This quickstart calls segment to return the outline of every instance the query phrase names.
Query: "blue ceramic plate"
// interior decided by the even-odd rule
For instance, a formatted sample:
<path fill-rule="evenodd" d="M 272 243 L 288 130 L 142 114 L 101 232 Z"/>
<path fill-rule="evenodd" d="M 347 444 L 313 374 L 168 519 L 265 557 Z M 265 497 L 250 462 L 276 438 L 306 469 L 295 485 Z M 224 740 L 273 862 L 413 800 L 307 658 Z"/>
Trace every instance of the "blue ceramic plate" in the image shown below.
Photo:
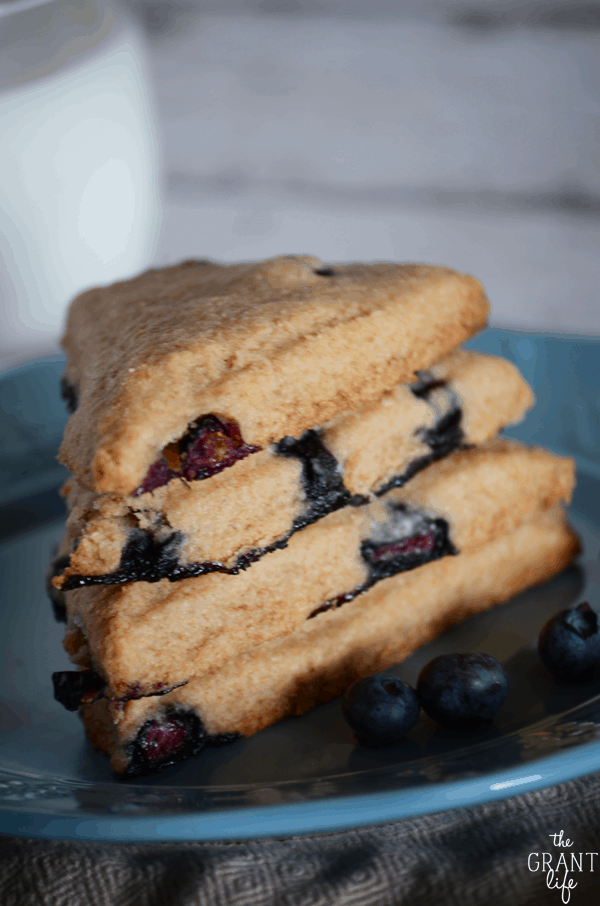
<path fill-rule="evenodd" d="M 61 646 L 62 626 L 55 623 L 44 590 L 43 571 L 62 530 L 62 504 L 55 491 L 64 476 L 54 458 L 65 418 L 57 387 L 63 361 L 58 357 L 38 361 L 0 377 L 0 584 L 3 602 L 0 633 L 0 833 L 89 840 L 225 840 L 324 831 L 374 824 L 439 810 L 476 804 L 563 781 L 600 768 L 600 685 L 572 688 L 556 686 L 538 662 L 534 644 L 540 628 L 551 614 L 586 597 L 599 606 L 600 452 L 600 341 L 587 339 L 538 337 L 489 330 L 471 345 L 514 359 L 538 393 L 537 407 L 512 435 L 576 455 L 579 467 L 578 486 L 571 513 L 586 548 L 581 561 L 551 582 L 456 627 L 398 667 L 397 674 L 414 684 L 421 666 L 435 654 L 460 650 L 486 651 L 501 659 L 510 678 L 510 694 L 492 727 L 477 733 L 451 733 L 424 717 L 400 745 L 376 751 L 355 746 L 337 700 L 219 750 L 211 750 L 152 779 L 123 783 L 112 779 L 107 760 L 90 748 L 78 719 L 53 701 L 50 674 L 69 665 Z"/>

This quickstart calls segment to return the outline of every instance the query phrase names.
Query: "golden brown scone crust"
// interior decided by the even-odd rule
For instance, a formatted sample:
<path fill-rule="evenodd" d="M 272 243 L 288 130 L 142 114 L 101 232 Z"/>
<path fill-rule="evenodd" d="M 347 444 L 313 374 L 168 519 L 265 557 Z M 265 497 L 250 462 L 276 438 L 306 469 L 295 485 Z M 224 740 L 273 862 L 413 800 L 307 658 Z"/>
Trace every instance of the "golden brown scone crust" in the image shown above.
<path fill-rule="evenodd" d="M 177 479 L 162 487 L 138 497 L 121 498 L 114 495 L 94 495 L 79 487 L 72 498 L 73 508 L 67 521 L 67 532 L 71 542 L 77 541 L 77 546 L 71 555 L 70 565 L 54 583 L 59 589 L 71 575 L 100 576 L 117 571 L 132 528 L 145 529 L 159 542 L 176 531 L 186 538 L 178 552 L 181 565 L 211 561 L 233 567 L 238 557 L 251 550 L 267 547 L 290 533 L 295 518 L 307 510 L 301 479 L 302 466 L 299 460 L 280 456 L 269 450 L 264 450 L 237 462 L 231 467 L 205 480 L 186 483 Z M 70 486 L 75 488 L 76 482 L 71 479 Z"/>
<path fill-rule="evenodd" d="M 300 462 L 263 449 L 206 480 L 185 483 L 176 479 L 152 492 L 136 497 L 119 498 L 112 495 L 95 495 L 70 481 L 68 533 L 71 544 L 77 539 L 79 545 L 72 554 L 70 566 L 54 584 L 60 588 L 71 575 L 96 576 L 118 571 L 123 548 L 134 525 L 146 529 L 159 541 L 171 532 L 179 532 L 186 538 L 179 552 L 180 565 L 216 561 L 230 568 L 246 552 L 267 547 L 290 533 L 295 519 L 306 513 Z M 395 475 L 404 473 L 412 462 L 431 453 L 422 435 L 437 419 L 436 407 L 415 394 L 403 383 L 377 401 L 352 413 L 342 413 L 323 426 L 322 443 L 335 455 L 341 467 L 344 485 L 351 494 L 369 497 Z M 481 444 L 503 428 L 520 420 L 533 403 L 533 394 L 513 364 L 503 359 L 459 349 L 428 370 L 435 380 L 446 382 L 447 390 L 439 389 L 438 398 L 455 398 L 461 406 L 465 444 Z"/>
<path fill-rule="evenodd" d="M 126 500 L 113 495 L 98 495 L 80 486 L 74 478 L 70 478 L 61 489 L 61 494 L 65 499 L 69 513 L 61 548 L 66 553 L 70 553 L 70 566 L 58 577 L 53 580 L 55 587 L 62 588 L 65 578 L 73 574 L 80 574 L 82 569 L 93 568 L 91 575 L 104 575 L 116 571 L 119 566 L 123 550 L 128 540 L 130 532 L 139 523 Z"/>
<path fill-rule="evenodd" d="M 191 420 L 209 413 L 236 420 L 246 442 L 263 448 L 286 435 L 299 436 L 305 430 L 376 399 L 399 382 L 413 379 L 415 370 L 427 368 L 484 326 L 489 306 L 481 285 L 473 277 L 430 265 L 356 264 L 335 266 L 335 277 L 318 276 L 321 261 L 310 256 L 288 256 L 253 264 L 195 266 L 190 263 L 144 273 L 134 279 L 84 292 L 71 304 L 63 343 L 68 357 L 67 377 L 79 387 L 80 405 L 68 422 L 60 456 L 82 485 L 98 492 L 133 493 L 165 445 L 184 435 Z"/>
<path fill-rule="evenodd" d="M 133 690 L 146 691 L 159 682 L 169 687 L 216 668 L 246 650 L 297 629 L 321 604 L 356 588 L 368 580 L 368 566 L 360 554 L 361 542 L 389 519 L 388 504 L 402 504 L 448 521 L 450 539 L 462 558 L 464 553 L 516 528 L 524 520 L 533 518 L 560 502 L 569 502 L 574 484 L 573 460 L 555 456 L 543 449 L 525 447 L 513 441 L 496 439 L 484 446 L 455 453 L 416 476 L 405 488 L 393 490 L 376 502 L 362 507 L 345 507 L 291 537 L 288 548 L 273 552 L 236 577 L 216 573 L 172 583 L 165 579 L 155 584 L 139 582 L 123 586 L 88 587 L 66 593 L 68 616 L 67 648 L 75 648 L 81 665 L 81 630 L 89 646 L 89 664 L 109 682 L 108 697 L 121 698 Z M 418 573 L 428 573 L 431 563 L 414 570 Z"/>
<path fill-rule="evenodd" d="M 287 716 L 302 714 L 314 705 L 340 695 L 356 679 L 398 663 L 459 620 L 507 600 L 527 588 L 544 581 L 564 569 L 579 552 L 579 540 L 566 523 L 562 507 L 557 507 L 480 547 L 456 557 L 448 557 L 417 570 L 387 579 L 337 610 L 328 611 L 296 628 L 293 632 L 250 649 L 211 672 L 164 696 L 128 701 L 120 711 L 103 700 L 79 709 L 93 744 L 112 757 L 111 766 L 117 772 L 123 772 L 128 765 L 127 747 L 146 720 L 160 717 L 172 706 L 195 710 L 209 735 L 238 732 L 246 737 Z"/>

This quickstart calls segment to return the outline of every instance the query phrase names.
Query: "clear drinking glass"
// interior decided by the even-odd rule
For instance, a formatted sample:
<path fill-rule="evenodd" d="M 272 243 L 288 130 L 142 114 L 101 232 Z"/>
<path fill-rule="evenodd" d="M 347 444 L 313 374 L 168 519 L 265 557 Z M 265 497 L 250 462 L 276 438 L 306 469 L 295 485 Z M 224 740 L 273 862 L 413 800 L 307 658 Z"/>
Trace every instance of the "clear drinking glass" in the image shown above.
<path fill-rule="evenodd" d="M 125 278 L 147 267 L 153 259 L 160 221 L 159 149 L 148 82 L 144 37 L 138 22 L 110 0 L 5 0 L 0 3 L 0 359 L 24 359 L 52 347 L 61 331 L 66 305 L 73 295 L 84 288 Z"/>

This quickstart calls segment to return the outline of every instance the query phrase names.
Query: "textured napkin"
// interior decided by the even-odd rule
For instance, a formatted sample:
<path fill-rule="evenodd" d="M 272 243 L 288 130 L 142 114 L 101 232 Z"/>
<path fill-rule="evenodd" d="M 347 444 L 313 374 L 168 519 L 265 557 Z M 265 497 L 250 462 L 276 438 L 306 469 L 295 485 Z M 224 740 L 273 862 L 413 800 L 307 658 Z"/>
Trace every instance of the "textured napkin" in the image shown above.
<path fill-rule="evenodd" d="M 4 906 L 338 906 L 438 906 L 522 906 L 569 903 L 578 906 L 600 902 L 600 773 L 557 786 L 486 805 L 350 831 L 247 842 L 108 844 L 60 842 L 0 837 L 0 903 Z"/>

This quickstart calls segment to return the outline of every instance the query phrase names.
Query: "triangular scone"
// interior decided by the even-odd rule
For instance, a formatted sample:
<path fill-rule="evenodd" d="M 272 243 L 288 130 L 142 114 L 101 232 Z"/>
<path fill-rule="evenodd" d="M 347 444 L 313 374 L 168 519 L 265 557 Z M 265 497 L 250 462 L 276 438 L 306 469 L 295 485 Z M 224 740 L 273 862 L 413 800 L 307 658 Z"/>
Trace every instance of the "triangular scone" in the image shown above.
<path fill-rule="evenodd" d="M 289 715 L 302 714 L 316 704 L 340 695 L 356 678 L 385 669 L 402 660 L 458 620 L 502 602 L 563 570 L 578 552 L 580 543 L 566 522 L 560 506 L 471 551 L 434 562 L 424 568 L 383 580 L 362 596 L 302 624 L 293 632 L 255 647 L 213 671 L 163 695 L 128 701 L 116 708 L 104 697 L 81 705 L 80 712 L 93 745 L 111 756 L 111 766 L 116 773 L 130 775 L 155 771 L 200 752 L 205 746 L 218 745 L 252 734 Z"/>
<path fill-rule="evenodd" d="M 263 449 L 286 436 L 300 437 L 305 430 L 323 424 L 342 411 L 352 411 L 379 398 L 398 383 L 413 380 L 416 371 L 426 369 L 486 325 L 489 304 L 478 280 L 443 267 L 411 264 L 342 265 L 327 269 L 316 257 L 289 256 L 254 264 L 221 265 L 198 261 L 145 273 L 134 279 L 84 292 L 70 306 L 64 343 L 68 359 L 64 388 L 74 410 L 65 432 L 60 457 L 83 486 L 100 493 L 132 494 L 167 445 L 184 436 L 192 420 L 211 414 L 238 426 L 245 444 Z"/>

